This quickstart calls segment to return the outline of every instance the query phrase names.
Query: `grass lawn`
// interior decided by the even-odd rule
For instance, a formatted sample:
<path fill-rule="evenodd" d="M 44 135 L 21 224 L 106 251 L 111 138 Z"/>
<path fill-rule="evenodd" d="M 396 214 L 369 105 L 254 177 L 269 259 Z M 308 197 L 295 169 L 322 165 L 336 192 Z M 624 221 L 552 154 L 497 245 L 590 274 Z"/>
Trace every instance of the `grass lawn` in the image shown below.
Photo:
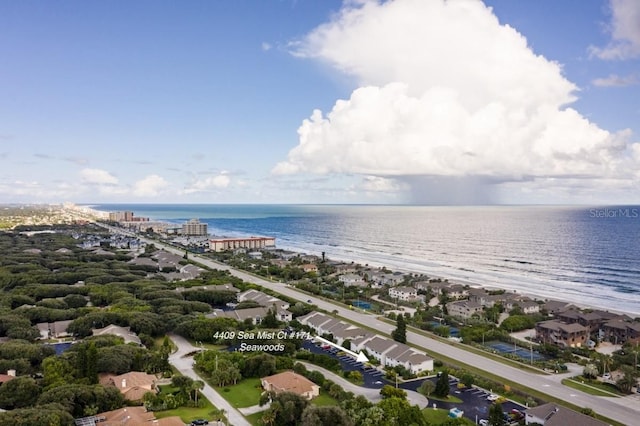
<path fill-rule="evenodd" d="M 580 377 L 573 377 L 575 378 L 563 379 L 561 383 L 566 386 L 582 391 L 591 395 L 611 397 L 616 397 L 620 395 L 620 392 L 612 385 L 595 381 L 589 381 L 585 380 Z"/>
<path fill-rule="evenodd" d="M 325 392 L 321 390 L 320 395 L 312 400 L 312 403 L 317 406 L 327 406 L 338 405 L 338 401 L 332 397 L 330 396 Z"/>
<path fill-rule="evenodd" d="M 172 410 L 158 411 L 154 412 L 156 418 L 162 418 L 174 416 L 178 416 L 188 425 L 192 420 L 201 418 L 206 419 L 211 421 L 220 417 L 218 409 L 211 404 L 206 398 L 200 398 L 199 403 L 202 407 L 179 407 Z"/>
<path fill-rule="evenodd" d="M 442 398 L 435 396 L 433 393 L 427 397 L 429 400 L 433 400 L 446 402 L 455 403 L 461 403 L 462 401 L 461 399 L 455 396 L 451 395 L 450 395 L 446 398 Z"/>
<path fill-rule="evenodd" d="M 241 380 L 237 385 L 221 387 L 216 387 L 216 389 L 220 394 L 224 398 L 236 408 L 244 408 L 259 404 L 260 395 L 262 394 L 261 382 L 259 378 L 250 378 Z"/>
<path fill-rule="evenodd" d="M 264 412 L 259 412 L 248 416 L 245 416 L 245 418 L 251 425 L 255 425 L 256 426 L 260 424 L 259 421 L 261 420 L 263 413 Z"/>

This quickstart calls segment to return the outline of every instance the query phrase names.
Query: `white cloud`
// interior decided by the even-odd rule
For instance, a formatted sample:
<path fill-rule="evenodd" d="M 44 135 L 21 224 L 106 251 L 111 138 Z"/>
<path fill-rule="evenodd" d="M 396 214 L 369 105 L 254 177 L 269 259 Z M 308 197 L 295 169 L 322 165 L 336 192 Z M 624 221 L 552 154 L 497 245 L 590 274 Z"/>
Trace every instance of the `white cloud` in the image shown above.
<path fill-rule="evenodd" d="M 261 45 L 262 50 L 264 51 L 268 51 L 272 49 L 272 45 L 270 43 L 264 42 Z"/>
<path fill-rule="evenodd" d="M 611 40 L 605 48 L 590 47 L 591 54 L 605 60 L 623 60 L 633 58 L 640 56 L 640 2 L 637 0 L 610 0 L 611 17 L 611 21 L 608 26 L 608 30 L 611 35 Z"/>
<path fill-rule="evenodd" d="M 80 173 L 82 182 L 87 184 L 108 185 L 115 185 L 119 182 L 117 178 L 107 171 L 99 169 L 86 168 L 82 169 Z"/>
<path fill-rule="evenodd" d="M 214 176 L 209 176 L 203 179 L 200 179 L 190 183 L 184 190 L 184 193 L 189 194 L 197 192 L 203 192 L 226 188 L 230 185 L 231 179 L 226 171 Z"/>
<path fill-rule="evenodd" d="M 640 80 L 637 75 L 619 76 L 615 74 L 612 74 L 607 77 L 594 79 L 592 82 L 595 86 L 602 87 L 626 87 L 636 85 L 640 83 Z"/>
<path fill-rule="evenodd" d="M 133 194 L 137 196 L 151 197 L 159 195 L 168 187 L 168 183 L 165 179 L 158 175 L 153 174 L 146 177 L 134 183 Z"/>
<path fill-rule="evenodd" d="M 295 45 L 294 55 L 320 60 L 355 78 L 360 86 L 345 100 L 338 100 L 326 115 L 317 109 L 298 129 L 299 143 L 273 170 L 274 174 L 312 173 L 321 174 L 356 174 L 391 178 L 413 187 L 426 184 L 419 176 L 452 178 L 456 187 L 476 176 L 483 185 L 548 177 L 581 178 L 619 175 L 629 135 L 612 133 L 599 128 L 568 105 L 575 101 L 576 86 L 564 77 L 560 65 L 534 53 L 527 45 L 526 39 L 511 27 L 500 24 L 489 8 L 479 1 L 403 0 L 382 3 L 364 0 L 349 3 L 329 22 L 318 27 Z M 436 179 L 428 182 L 446 186 L 447 182 Z"/>

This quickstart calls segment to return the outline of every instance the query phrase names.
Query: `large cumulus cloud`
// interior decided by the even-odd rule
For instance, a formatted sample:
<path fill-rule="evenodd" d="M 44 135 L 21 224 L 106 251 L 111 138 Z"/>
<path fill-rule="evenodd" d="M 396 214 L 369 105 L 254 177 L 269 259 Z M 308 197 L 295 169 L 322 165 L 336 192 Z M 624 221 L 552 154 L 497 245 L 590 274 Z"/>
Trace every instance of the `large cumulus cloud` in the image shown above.
<path fill-rule="evenodd" d="M 544 178 L 591 179 L 604 178 L 625 179 L 634 178 L 629 166 L 638 160 L 637 147 L 629 143 L 629 132 L 612 133 L 598 127 L 570 106 L 576 99 L 577 87 L 563 76 L 561 65 L 534 53 L 523 36 L 507 25 L 501 24 L 489 8 L 476 0 L 399 0 L 386 2 L 370 1 L 349 1 L 331 21 L 317 28 L 293 46 L 293 54 L 319 60 L 354 78 L 359 87 L 345 100 L 338 100 L 330 112 L 315 111 L 299 128 L 299 143 L 273 171 L 277 174 L 305 173 L 328 174 L 335 173 L 390 177 L 412 183 L 416 176 L 461 179 L 478 177 L 479 181 L 490 184 Z"/>

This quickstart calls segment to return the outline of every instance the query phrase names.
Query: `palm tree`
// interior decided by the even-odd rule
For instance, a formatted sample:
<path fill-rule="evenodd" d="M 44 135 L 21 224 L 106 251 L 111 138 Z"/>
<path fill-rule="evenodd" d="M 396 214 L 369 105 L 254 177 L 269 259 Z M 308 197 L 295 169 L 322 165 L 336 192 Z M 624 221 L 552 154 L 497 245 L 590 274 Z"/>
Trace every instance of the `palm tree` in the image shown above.
<path fill-rule="evenodd" d="M 198 399 L 197 399 L 199 391 L 203 389 L 204 387 L 204 382 L 200 380 L 195 380 L 191 383 L 190 387 L 190 391 L 194 391 L 194 398 L 195 404 L 197 407 L 198 403 Z"/>
<path fill-rule="evenodd" d="M 596 365 L 591 363 L 588 363 L 584 368 L 583 372 L 583 376 L 588 379 L 595 379 L 598 375 L 598 370 Z"/>

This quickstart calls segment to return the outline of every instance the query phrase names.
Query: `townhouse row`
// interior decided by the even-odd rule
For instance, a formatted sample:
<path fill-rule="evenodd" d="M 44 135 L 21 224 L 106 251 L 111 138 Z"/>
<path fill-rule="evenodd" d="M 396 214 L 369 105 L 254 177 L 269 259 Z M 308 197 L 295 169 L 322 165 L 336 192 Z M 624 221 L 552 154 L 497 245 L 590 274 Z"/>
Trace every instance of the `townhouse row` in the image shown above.
<path fill-rule="evenodd" d="M 337 344 L 342 346 L 346 340 L 350 340 L 350 350 L 354 352 L 366 351 L 371 356 L 379 361 L 381 365 L 391 367 L 402 366 L 413 374 L 430 371 L 434 369 L 433 359 L 415 349 L 403 344 L 373 333 L 315 311 L 296 319 L 302 324 L 308 326 L 320 335 L 325 334 L 332 334 Z"/>

